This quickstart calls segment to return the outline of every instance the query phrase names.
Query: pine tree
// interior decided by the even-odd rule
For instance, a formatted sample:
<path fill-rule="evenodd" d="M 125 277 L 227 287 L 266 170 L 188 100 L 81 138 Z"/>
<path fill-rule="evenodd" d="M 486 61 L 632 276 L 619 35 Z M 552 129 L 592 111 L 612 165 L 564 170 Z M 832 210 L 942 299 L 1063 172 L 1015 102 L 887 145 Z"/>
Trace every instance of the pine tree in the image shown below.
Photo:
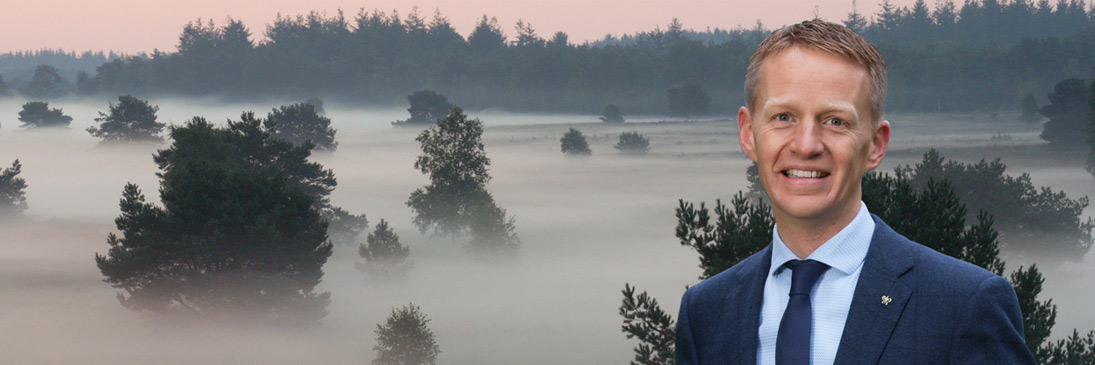
<path fill-rule="evenodd" d="M 61 89 L 62 79 L 57 68 L 44 64 L 37 66 L 31 79 L 21 90 L 22 94 L 28 98 L 37 99 L 54 99 L 64 95 L 65 91 Z"/>
<path fill-rule="evenodd" d="M 1095 229 L 1095 218 L 1082 219 L 1082 214 L 1090 201 L 1085 197 L 1071 199 L 1062 191 L 1058 192 L 1046 187 L 1034 187 L 1029 174 L 1011 176 L 1006 174 L 1007 166 L 998 158 L 991 161 L 982 160 L 971 164 L 948 160 L 933 149 L 925 153 L 922 161 L 912 166 L 899 166 L 896 172 L 907 181 L 910 189 L 925 190 L 928 181 L 948 180 L 961 202 L 970 208 L 965 217 L 968 222 L 973 220 L 978 211 L 992 212 L 998 230 L 1003 233 L 1009 246 L 1027 253 L 1040 254 L 1052 259 L 1059 260 L 1083 256 L 1090 248 L 1095 240 L 1092 234 Z"/>
<path fill-rule="evenodd" d="M 674 320 L 659 305 L 656 299 L 643 292 L 635 296 L 635 288 L 626 283 L 622 292 L 624 297 L 618 312 L 623 318 L 622 330 L 628 339 L 637 338 L 641 343 L 634 348 L 635 356 L 632 365 L 670 365 L 674 364 L 675 333 Z"/>
<path fill-rule="evenodd" d="M 1083 80 L 1073 78 L 1059 82 L 1047 96 L 1049 103 L 1040 109 L 1041 114 L 1049 119 L 1043 126 L 1043 130 L 1040 137 L 1048 142 L 1053 146 L 1065 148 L 1084 144 L 1086 136 L 1083 132 L 1090 123 L 1090 114 L 1088 88 Z"/>
<path fill-rule="evenodd" d="M 732 200 L 730 208 L 717 201 L 713 210 L 718 219 L 712 223 L 710 214 L 703 202 L 697 210 L 692 203 L 680 200 L 676 213 L 678 223 L 675 233 L 681 245 L 693 248 L 699 254 L 701 273 L 700 279 L 705 279 L 729 268 L 756 252 L 762 249 L 770 243 L 774 221 L 768 205 L 761 201 L 749 201 L 743 192 L 739 192 Z"/>
<path fill-rule="evenodd" d="M 621 123 L 626 122 L 619 107 L 613 104 L 609 104 L 603 109 L 602 114 L 599 118 L 602 122 L 611 123 Z"/>
<path fill-rule="evenodd" d="M 375 365 L 404 365 L 435 364 L 437 357 L 441 351 L 435 340 L 434 335 L 427 325 L 430 321 L 417 305 L 411 303 L 398 309 L 394 309 L 384 324 L 378 324 L 375 332 L 377 336 L 377 343 L 374 347 L 378 357 L 371 362 Z"/>
<path fill-rule="evenodd" d="M 425 89 L 416 91 L 407 96 L 409 107 L 407 110 L 411 117 L 406 120 L 393 122 L 393 125 L 400 125 L 404 124 L 413 125 L 426 125 L 435 123 L 440 119 L 446 117 L 453 105 L 448 101 L 447 97 L 432 90 Z"/>
<path fill-rule="evenodd" d="M 847 19 L 844 20 L 843 23 L 847 28 L 857 33 L 862 34 L 866 29 L 868 25 L 867 20 L 862 14 L 858 13 L 857 6 L 857 1 L 853 0 L 852 5 L 852 12 L 849 13 Z"/>
<path fill-rule="evenodd" d="M 158 106 L 152 106 L 148 102 L 128 95 L 118 97 L 119 104 L 110 103 L 108 113 L 99 112 L 100 117 L 94 119 L 101 124 L 86 129 L 93 136 L 102 138 L 104 142 L 148 142 L 159 143 L 164 140 L 159 136 L 165 125 L 156 121 L 157 117 Z"/>
<path fill-rule="evenodd" d="M 64 114 L 60 108 L 49 108 L 48 102 L 35 101 L 25 103 L 19 113 L 19 120 L 23 123 L 22 127 L 27 128 L 32 128 L 63 127 L 67 127 L 71 122 L 73 118 Z"/>
<path fill-rule="evenodd" d="M 27 185 L 25 179 L 18 176 L 21 172 L 22 165 L 18 159 L 13 162 L 11 167 L 0 170 L 0 218 L 4 218 L 18 215 L 28 208 L 25 197 Z"/>
<path fill-rule="evenodd" d="M 387 222 L 382 219 L 377 225 L 374 232 L 367 235 L 367 243 L 359 245 L 359 256 L 365 259 L 365 263 L 356 263 L 357 268 L 366 272 L 375 279 L 401 281 L 406 279 L 407 273 L 413 266 L 413 261 L 409 260 L 409 248 L 400 243 L 398 235 L 389 227 Z"/>
<path fill-rule="evenodd" d="M 712 223 L 709 211 L 702 202 L 697 210 L 693 204 L 680 200 L 676 213 L 678 223 L 676 235 L 682 245 L 693 248 L 699 255 L 702 272 L 700 279 L 706 279 L 732 266 L 766 246 L 771 240 L 773 219 L 767 205 L 761 201 L 750 202 L 740 191 L 734 198 L 730 208 L 717 201 L 714 210 L 718 220 Z M 635 360 L 631 364 L 673 364 L 675 332 L 672 316 L 662 310 L 656 300 L 644 292 L 635 297 L 635 288 L 626 283 L 623 292 L 624 298 L 618 313 L 624 317 L 623 331 L 629 339 L 636 338 L 640 343 L 634 348 Z"/>
<path fill-rule="evenodd" d="M 1016 292 L 1023 318 L 1024 333 L 1026 338 L 1026 344 L 1036 359 L 1046 359 L 1052 353 L 1052 344 L 1046 342 L 1055 323 L 1057 311 L 1056 306 L 1052 304 L 1052 298 L 1041 302 L 1037 298 L 1041 291 L 1044 280 L 1036 266 L 1032 264 L 1027 270 L 1021 267 L 1010 275 L 1010 280 Z"/>
<path fill-rule="evenodd" d="M 748 192 L 745 195 L 751 200 L 760 200 L 766 203 L 770 204 L 767 194 L 759 178 L 759 169 L 757 164 L 754 160 L 747 169 L 746 172 L 746 179 L 749 184 Z"/>
<path fill-rule="evenodd" d="M 1072 335 L 1053 344 L 1044 358 L 1040 359 L 1040 364 L 1051 365 L 1086 365 L 1095 364 L 1095 331 L 1091 331 L 1084 337 L 1080 336 L 1078 331 L 1074 329 Z"/>
<path fill-rule="evenodd" d="M 565 155 L 586 156 L 592 155 L 589 147 L 586 139 L 582 133 L 575 128 L 570 128 L 563 136 L 560 140 L 561 144 L 561 150 Z"/>
<path fill-rule="evenodd" d="M 118 295 L 120 303 L 132 310 L 167 315 L 196 314 L 208 317 L 304 324 L 313 323 L 326 314 L 330 293 L 313 291 L 323 277 L 322 267 L 333 250 L 326 237 L 327 222 L 323 221 L 299 174 L 310 168 L 324 172 L 320 165 L 306 161 L 309 150 L 273 138 L 259 128 L 259 121 L 251 116 L 239 122 L 229 121 L 227 128 L 217 128 L 199 116 L 170 131 L 172 146 L 155 154 L 154 160 L 160 167 L 160 206 L 149 203 L 136 185 L 126 184 L 120 204 L 122 214 L 114 221 L 122 236 L 111 233 L 106 240 L 110 246 L 106 255 L 95 254 L 95 260 L 106 281 L 123 292 Z"/>
<path fill-rule="evenodd" d="M 337 148 L 338 144 L 335 140 L 336 130 L 330 127 L 331 120 L 317 112 L 316 105 L 309 103 L 298 103 L 287 106 L 281 106 L 272 110 L 267 116 L 264 126 L 275 137 L 299 145 L 310 143 L 318 150 L 333 151 Z"/>
<path fill-rule="evenodd" d="M 517 32 L 517 38 L 513 43 L 514 46 L 520 48 L 542 48 L 545 44 L 545 40 L 537 35 L 534 29 L 530 23 L 519 18 L 514 28 Z"/>

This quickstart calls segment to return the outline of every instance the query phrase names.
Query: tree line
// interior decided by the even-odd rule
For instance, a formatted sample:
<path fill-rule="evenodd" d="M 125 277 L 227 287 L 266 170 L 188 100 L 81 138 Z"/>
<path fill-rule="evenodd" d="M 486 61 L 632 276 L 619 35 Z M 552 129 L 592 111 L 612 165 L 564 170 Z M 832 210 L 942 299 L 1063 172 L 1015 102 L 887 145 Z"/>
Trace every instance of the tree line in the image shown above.
<path fill-rule="evenodd" d="M 221 24 L 198 19 L 183 27 L 175 52 L 159 51 L 101 63 L 93 72 L 80 73 L 65 92 L 122 94 L 217 95 L 227 98 L 311 97 L 320 96 L 359 105 L 394 103 L 413 90 L 428 89 L 459 97 L 453 102 L 472 109 L 492 107 L 520 111 L 555 111 L 595 113 L 611 103 L 633 113 L 666 114 L 674 107 L 665 102 L 672 86 L 692 83 L 710 93 L 712 108 L 701 113 L 730 111 L 740 103 L 746 62 L 758 42 L 769 32 L 763 27 L 693 31 L 675 19 L 662 29 L 582 44 L 573 43 L 565 32 L 542 33 L 522 19 L 511 29 L 484 15 L 467 37 L 456 32 L 449 19 L 438 12 L 427 18 L 416 10 L 406 15 L 362 10 L 350 18 L 341 12 L 331 16 L 314 12 L 296 16 L 280 16 L 257 35 L 240 21 L 229 18 Z M 886 0 L 878 14 L 864 15 L 853 8 L 843 22 L 876 43 L 890 67 L 888 109 L 902 111 L 950 111 L 1018 109 L 1025 94 L 1045 95 L 1059 79 L 1088 76 L 1095 61 L 1095 17 L 1082 1 L 1018 0 L 941 1 L 931 7 L 922 0 L 910 7 L 896 7 Z"/>

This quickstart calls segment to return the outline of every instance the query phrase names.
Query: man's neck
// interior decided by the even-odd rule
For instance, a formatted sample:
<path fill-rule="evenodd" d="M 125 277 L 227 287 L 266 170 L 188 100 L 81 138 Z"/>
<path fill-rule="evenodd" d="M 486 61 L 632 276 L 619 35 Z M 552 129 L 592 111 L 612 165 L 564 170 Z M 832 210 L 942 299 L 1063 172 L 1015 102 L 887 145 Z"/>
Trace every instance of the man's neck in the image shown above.
<path fill-rule="evenodd" d="M 805 259 L 817 249 L 851 223 L 857 215 L 862 205 L 857 204 L 841 213 L 830 215 L 838 217 L 837 219 L 807 219 L 792 217 L 774 211 L 773 213 L 778 229 L 777 233 L 786 246 L 800 259 Z"/>

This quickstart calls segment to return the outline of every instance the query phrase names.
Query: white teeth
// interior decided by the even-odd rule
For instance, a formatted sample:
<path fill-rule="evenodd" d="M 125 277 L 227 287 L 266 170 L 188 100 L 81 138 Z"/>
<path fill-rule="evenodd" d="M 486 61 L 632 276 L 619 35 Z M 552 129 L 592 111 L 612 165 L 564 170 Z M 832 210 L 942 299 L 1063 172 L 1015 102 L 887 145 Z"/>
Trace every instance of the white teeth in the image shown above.
<path fill-rule="evenodd" d="M 818 171 L 810 171 L 791 169 L 786 171 L 786 175 L 793 178 L 818 178 L 822 177 L 822 172 Z"/>

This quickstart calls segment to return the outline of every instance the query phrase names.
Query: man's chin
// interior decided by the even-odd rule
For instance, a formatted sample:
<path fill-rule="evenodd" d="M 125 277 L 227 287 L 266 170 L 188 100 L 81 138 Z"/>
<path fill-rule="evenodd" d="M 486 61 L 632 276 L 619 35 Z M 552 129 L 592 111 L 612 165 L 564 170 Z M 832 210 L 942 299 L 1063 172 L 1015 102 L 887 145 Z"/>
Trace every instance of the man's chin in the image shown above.
<path fill-rule="evenodd" d="M 822 196 L 797 196 L 790 198 L 785 198 L 778 201 L 773 199 L 773 211 L 778 219 L 781 214 L 785 218 L 801 221 L 821 221 L 834 219 L 834 213 L 839 209 L 834 209 L 836 204 L 832 200 Z"/>

